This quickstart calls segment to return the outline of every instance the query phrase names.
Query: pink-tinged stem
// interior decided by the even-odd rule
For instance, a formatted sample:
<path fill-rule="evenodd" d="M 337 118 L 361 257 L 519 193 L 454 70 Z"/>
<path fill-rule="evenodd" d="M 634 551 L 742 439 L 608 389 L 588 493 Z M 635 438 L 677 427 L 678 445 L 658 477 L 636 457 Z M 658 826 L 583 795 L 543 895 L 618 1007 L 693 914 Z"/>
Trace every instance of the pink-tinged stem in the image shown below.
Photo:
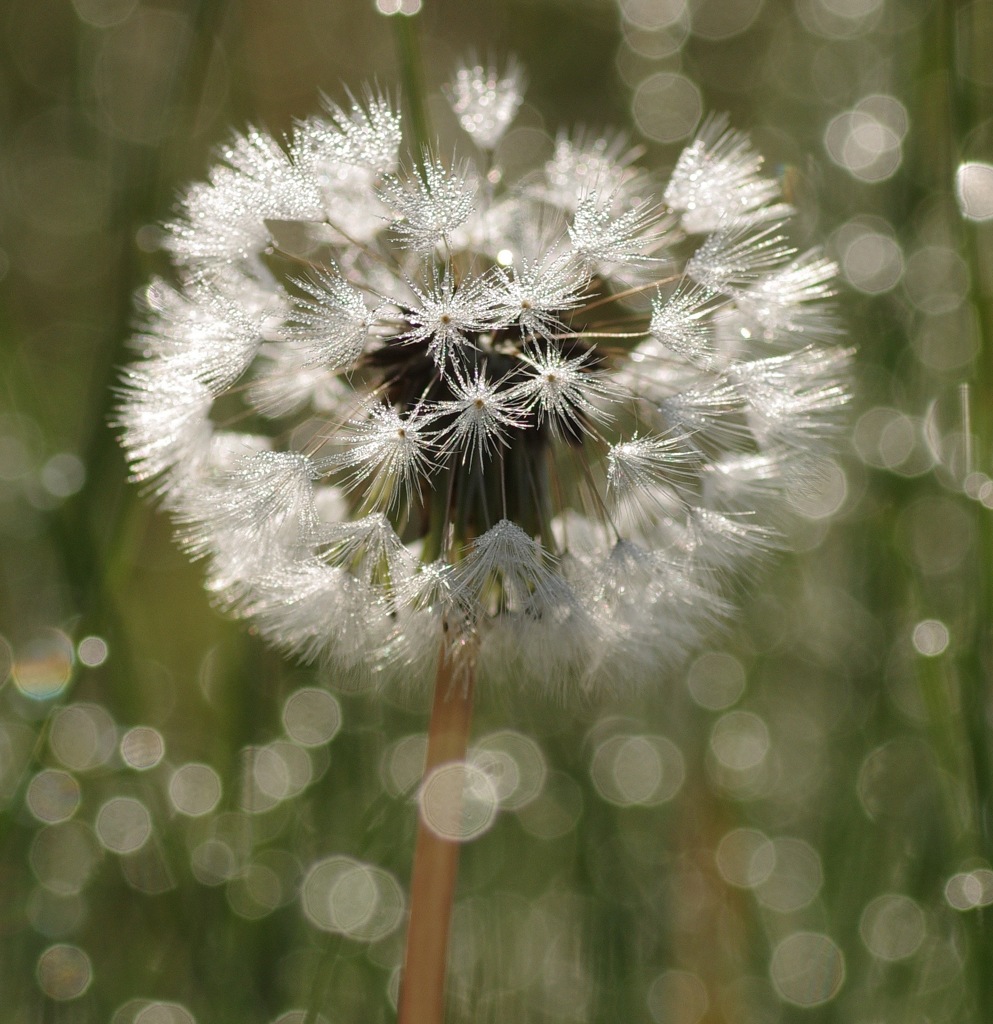
<path fill-rule="evenodd" d="M 419 820 L 410 888 L 410 912 L 405 957 L 398 1004 L 398 1024 L 443 1024 L 448 943 L 461 843 L 441 837 L 426 824 L 422 813 Z M 465 761 L 471 721 L 474 672 L 471 668 L 467 675 L 455 681 L 453 660 L 443 652 L 439 659 L 428 736 L 428 744 L 424 778 L 440 764 Z M 461 808 L 455 808 L 454 821 L 461 817 Z"/>

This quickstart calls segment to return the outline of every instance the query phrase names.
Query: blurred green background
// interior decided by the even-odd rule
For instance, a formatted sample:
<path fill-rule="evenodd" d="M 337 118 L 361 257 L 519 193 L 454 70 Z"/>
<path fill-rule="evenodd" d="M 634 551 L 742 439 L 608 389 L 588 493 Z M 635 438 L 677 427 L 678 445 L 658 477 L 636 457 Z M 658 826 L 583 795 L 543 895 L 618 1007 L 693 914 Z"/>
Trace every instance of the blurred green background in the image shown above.
<path fill-rule="evenodd" d="M 451 1021 L 929 1024 L 993 1021 L 993 758 L 990 751 L 993 530 L 993 4 L 930 0 L 493 0 L 426 0 L 416 20 L 432 91 L 469 55 L 520 58 L 531 83 L 514 135 L 522 165 L 540 161 L 560 127 L 622 128 L 645 145 L 645 164 L 667 169 L 706 111 L 723 111 L 751 134 L 798 211 L 797 245 L 823 244 L 841 266 L 839 309 L 859 356 L 849 428 L 816 493 L 800 496 L 788 554 L 741 596 L 740 622 L 640 701 L 576 708 L 483 692 L 474 732 L 482 745 L 507 756 L 522 777 L 517 796 L 463 853 L 449 989 Z M 397 88 L 388 0 L 208 0 L 4 0 L 0 14 L 0 1014 L 4 1023 L 255 1024 L 390 1020 L 404 932 L 398 894 L 408 876 L 415 820 L 412 802 L 428 708 L 338 690 L 322 671 L 287 664 L 210 608 L 198 573 L 175 548 L 167 519 L 131 485 L 108 422 L 117 367 L 126 361 L 134 291 L 165 263 L 157 241 L 179 187 L 207 173 L 217 146 L 251 122 L 283 133 L 328 95 L 339 102 L 368 83 Z M 327 888 L 375 911 L 327 926 Z"/>

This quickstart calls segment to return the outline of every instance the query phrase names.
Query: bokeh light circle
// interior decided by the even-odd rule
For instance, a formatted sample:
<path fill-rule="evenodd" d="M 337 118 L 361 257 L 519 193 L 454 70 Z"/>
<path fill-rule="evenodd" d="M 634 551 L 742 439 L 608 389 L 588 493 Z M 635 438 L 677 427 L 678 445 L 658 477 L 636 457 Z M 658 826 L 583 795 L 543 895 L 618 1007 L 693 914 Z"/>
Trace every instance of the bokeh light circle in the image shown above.
<path fill-rule="evenodd" d="M 414 790 L 421 781 L 427 752 L 427 735 L 423 733 L 416 733 L 401 738 L 386 748 L 382 755 L 380 763 L 380 775 L 386 789 L 394 796 L 403 796 Z"/>
<path fill-rule="evenodd" d="M 237 915 L 249 920 L 257 920 L 263 918 L 276 909 L 284 902 L 283 884 L 279 876 L 270 866 L 259 863 L 252 863 L 229 882 L 226 892 L 228 903 Z"/>
<path fill-rule="evenodd" d="M 845 979 L 845 963 L 843 953 L 834 941 L 825 934 L 801 931 L 787 936 L 774 949 L 770 964 L 770 977 L 777 992 L 784 1001 L 801 1007 L 814 1007 L 830 1001 L 837 995 Z"/>
<path fill-rule="evenodd" d="M 421 9 L 422 5 L 422 0 L 375 0 L 375 7 L 378 12 L 385 15 L 400 15 L 411 16 L 418 13 Z"/>
<path fill-rule="evenodd" d="M 811 845 L 800 839 L 789 837 L 778 837 L 772 840 L 775 859 L 774 868 L 764 880 L 754 888 L 758 902 L 770 909 L 783 914 L 795 913 L 812 903 L 819 894 L 823 884 L 823 868 L 820 856 Z"/>
<path fill-rule="evenodd" d="M 380 868 L 343 856 L 332 856 L 316 863 L 308 870 L 301 887 L 301 898 L 305 915 L 311 923 L 322 930 L 342 934 L 356 940 L 369 942 L 376 941 L 395 931 L 403 919 L 405 904 L 403 892 L 393 875 Z"/>
<path fill-rule="evenodd" d="M 87 954 L 78 946 L 67 944 L 56 944 L 46 949 L 40 956 L 37 963 L 36 976 L 40 988 L 49 998 L 59 1001 L 68 1001 L 79 997 L 88 989 L 93 977 L 92 964 Z"/>
<path fill-rule="evenodd" d="M 685 764 L 679 748 L 663 735 L 616 735 L 602 742 L 594 751 L 590 770 L 594 787 L 603 799 L 620 806 L 654 806 L 670 800 L 680 790 L 685 778 Z"/>
<path fill-rule="evenodd" d="M 250 813 L 263 813 L 270 810 L 290 794 L 291 782 L 289 767 L 277 748 L 269 746 L 248 746 L 241 751 L 242 775 L 242 788 L 239 801 L 242 809 Z"/>
<path fill-rule="evenodd" d="M 686 680 L 687 686 L 694 701 L 701 706 L 710 710 L 723 710 L 734 704 L 744 692 L 746 681 L 745 671 L 740 661 L 732 655 L 724 652 L 707 652 L 698 657 L 689 668 Z"/>
<path fill-rule="evenodd" d="M 902 163 L 902 140 L 907 131 L 907 109 L 893 97 L 874 94 L 863 98 L 853 109 L 837 114 L 828 124 L 824 134 L 824 144 L 832 161 L 858 179 L 868 182 L 882 181 L 892 176 Z"/>
<path fill-rule="evenodd" d="M 951 876 L 946 883 L 944 893 L 947 903 L 956 910 L 966 911 L 993 904 L 993 872 L 986 867 L 975 870 L 957 873 Z"/>
<path fill-rule="evenodd" d="M 161 733 L 152 727 L 137 726 L 128 730 L 121 739 L 120 748 L 121 757 L 128 766 L 137 771 L 144 771 L 152 768 L 159 764 L 165 753 L 165 742 Z"/>
<path fill-rule="evenodd" d="M 71 640 L 61 631 L 53 629 L 46 631 L 33 639 L 17 651 L 11 669 L 14 684 L 24 696 L 40 701 L 53 699 L 63 692 L 71 679 L 74 660 L 74 648 Z"/>
<path fill-rule="evenodd" d="M 895 238 L 888 234 L 866 228 L 853 227 L 851 231 L 844 232 L 839 239 L 841 243 L 840 263 L 843 274 L 852 286 L 865 294 L 880 294 L 891 290 L 898 284 L 904 273 L 905 263 L 902 250 Z"/>
<path fill-rule="evenodd" d="M 94 769 L 106 763 L 113 754 L 117 746 L 116 726 L 110 714 L 100 705 L 89 703 L 74 703 L 66 706 L 58 711 L 53 718 L 49 734 L 49 744 L 57 759 L 68 769 L 81 772 Z"/>
<path fill-rule="evenodd" d="M 810 472 L 794 483 L 788 490 L 788 500 L 795 510 L 806 519 L 814 521 L 826 519 L 837 514 L 843 506 L 848 495 L 848 482 L 844 469 L 832 458 L 823 458 L 811 461 Z"/>
<path fill-rule="evenodd" d="M 36 878 L 48 890 L 59 895 L 66 896 L 79 893 L 87 882 L 101 855 L 101 850 L 91 830 L 77 819 L 45 827 L 37 832 L 32 841 L 29 851 L 28 859 Z"/>
<path fill-rule="evenodd" d="M 84 22 L 98 28 L 106 28 L 119 24 L 127 19 L 138 5 L 138 0 L 72 0 L 72 5 L 78 17 Z"/>
<path fill-rule="evenodd" d="M 186 1007 L 178 1003 L 162 1001 L 155 1001 L 147 1004 L 134 1018 L 134 1024 L 196 1024 L 195 1018 Z"/>
<path fill-rule="evenodd" d="M 33 777 L 28 785 L 25 799 L 29 810 L 35 818 L 48 824 L 52 824 L 70 819 L 79 806 L 81 798 L 81 789 L 77 780 L 69 773 L 54 769 L 44 769 Z"/>
<path fill-rule="evenodd" d="M 461 842 L 473 840 L 485 833 L 495 822 L 499 802 L 497 790 L 489 774 L 475 763 L 458 761 L 444 763 L 431 770 L 426 776 L 417 796 L 422 822 L 441 838 Z"/>
<path fill-rule="evenodd" d="M 656 31 L 667 28 L 686 17 L 686 0 L 618 0 L 622 17 L 630 24 L 649 31 Z"/>
<path fill-rule="evenodd" d="M 645 136 L 658 142 L 671 143 L 684 139 L 691 135 L 701 117 L 703 108 L 700 91 L 692 81 L 682 74 L 666 71 L 651 74 L 638 85 L 632 101 L 632 116 L 639 129 Z"/>
<path fill-rule="evenodd" d="M 959 208 L 963 216 L 970 220 L 981 221 L 993 219 L 993 165 L 981 162 L 965 162 L 958 167 L 955 177 L 955 190 Z"/>
<path fill-rule="evenodd" d="M 483 736 L 472 749 L 470 760 L 488 774 L 494 786 L 501 809 L 516 811 L 523 808 L 537 798 L 540 793 L 547 775 L 547 766 L 540 747 L 533 739 L 513 730 L 502 730 Z"/>
<path fill-rule="evenodd" d="M 95 831 L 104 847 L 114 853 L 123 854 L 133 853 L 138 850 L 147 842 L 152 832 L 152 825 L 150 813 L 143 803 L 133 797 L 114 797 L 104 803 L 98 812 L 95 823 Z"/>
<path fill-rule="evenodd" d="M 654 979 L 648 990 L 647 999 L 648 1010 L 655 1024 L 697 1024 L 704 1016 L 709 1006 L 709 1001 L 706 988 L 699 976 L 685 970 L 667 970 Z"/>
<path fill-rule="evenodd" d="M 924 941 L 926 930 L 925 915 L 918 903 L 909 897 L 901 894 L 888 893 L 880 896 L 870 902 L 861 915 L 859 929 L 862 940 L 868 950 L 879 959 L 890 961 L 907 959 L 915 953 Z"/>
<path fill-rule="evenodd" d="M 733 711 L 720 716 L 711 731 L 710 749 L 720 764 L 727 769 L 742 772 L 756 767 L 766 758 L 770 745 L 769 733 L 765 722 L 755 713 L 743 711 Z"/>
<path fill-rule="evenodd" d="M 918 653 L 926 657 L 936 657 L 941 654 L 947 649 L 950 638 L 947 626 L 939 620 L 933 619 L 928 619 L 915 624 L 912 635 L 912 642 L 915 649 Z"/>
<path fill-rule="evenodd" d="M 230 844 L 221 838 L 211 837 L 198 844 L 191 852 L 190 861 L 193 874 L 201 884 L 212 886 L 219 885 L 235 877 L 239 870 L 238 860 Z"/>
<path fill-rule="evenodd" d="M 106 661 L 109 651 L 107 643 L 100 637 L 91 635 L 82 639 L 78 645 L 77 650 L 79 661 L 88 667 L 98 667 Z"/>
<path fill-rule="evenodd" d="M 725 881 L 738 888 L 751 889 L 766 881 L 772 873 L 776 865 L 776 848 L 764 833 L 751 828 L 739 828 L 726 833 L 719 842 L 715 854 L 718 870 Z"/>
<path fill-rule="evenodd" d="M 290 695 L 284 704 L 282 718 L 287 737 L 304 746 L 318 746 L 331 741 L 341 727 L 341 708 L 336 698 L 326 691 L 314 688 L 302 688 Z"/>
<path fill-rule="evenodd" d="M 908 259 L 904 279 L 904 287 L 913 304 L 924 313 L 933 316 L 950 313 L 959 308 L 967 298 L 970 280 L 969 268 L 959 252 L 947 245 L 930 244 L 918 248 Z"/>
<path fill-rule="evenodd" d="M 178 812 L 191 817 L 203 816 L 211 812 L 219 803 L 222 793 L 222 785 L 218 773 L 208 765 L 197 763 L 189 763 L 178 768 L 173 774 L 169 783 L 169 797 L 174 807 Z"/>

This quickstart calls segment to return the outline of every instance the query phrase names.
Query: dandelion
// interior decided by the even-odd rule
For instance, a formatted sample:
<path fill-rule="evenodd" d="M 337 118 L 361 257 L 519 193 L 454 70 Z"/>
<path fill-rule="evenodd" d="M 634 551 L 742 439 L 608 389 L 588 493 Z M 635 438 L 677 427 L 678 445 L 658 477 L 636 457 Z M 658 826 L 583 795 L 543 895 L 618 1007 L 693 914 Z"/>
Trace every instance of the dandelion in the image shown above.
<path fill-rule="evenodd" d="M 135 479 L 150 483 L 176 521 L 181 540 L 204 565 L 211 594 L 279 647 L 305 659 L 323 658 L 340 680 L 358 684 L 435 682 L 430 763 L 464 758 L 472 687 L 509 685 L 582 700 L 655 682 L 731 612 L 733 580 L 777 543 L 777 506 L 822 454 L 845 394 L 848 350 L 838 347 L 829 302 L 835 266 L 817 251 L 798 253 L 788 244 L 788 209 L 745 136 L 711 120 L 686 150 L 667 186 L 637 166 L 638 152 L 619 137 L 560 136 L 552 160 L 513 181 L 494 165 L 496 144 L 521 103 L 522 73 L 463 66 L 446 94 L 471 144 L 447 161 L 435 153 L 401 153 L 400 115 L 375 94 L 300 123 L 285 146 L 256 128 L 232 140 L 206 182 L 187 189 L 167 234 L 177 285 L 151 284 L 143 301 L 134 362 L 124 372 L 117 420 Z"/>
<path fill-rule="evenodd" d="M 208 181 L 189 188 L 167 233 L 179 284 L 152 283 L 143 298 L 137 360 L 124 372 L 118 420 L 135 479 L 152 481 L 221 603 L 285 648 L 288 608 L 273 616 L 270 603 L 302 573 L 340 588 L 343 569 L 357 582 L 335 598 L 343 624 L 332 631 L 310 601 L 298 602 L 291 647 L 366 682 L 411 675 L 411 643 L 398 641 L 411 623 L 454 656 L 469 649 L 482 679 L 594 693 L 649 680 L 707 631 L 728 597 L 704 538 L 721 550 L 745 514 L 757 526 L 774 493 L 822 450 L 845 392 L 847 350 L 837 347 L 829 303 L 834 265 L 817 251 L 797 254 L 787 242 L 786 210 L 745 136 L 710 120 L 679 160 L 669 184 L 659 187 L 635 163 L 637 153 L 617 138 L 561 137 L 552 161 L 519 179 L 481 190 L 473 156 L 412 162 L 401 154 L 400 115 L 380 96 L 303 121 L 284 147 L 256 128 L 230 142 Z M 494 566 L 492 587 L 470 582 L 464 566 L 513 548 L 490 543 L 510 523 L 541 550 L 540 564 L 596 636 L 595 658 L 558 642 L 559 620 L 516 595 L 491 600 L 519 570 Z M 470 137 L 486 149 L 518 108 L 522 74 L 462 67 L 447 94 Z M 694 600 L 663 599 L 649 582 L 639 614 L 604 597 L 619 546 L 675 557 Z M 563 666 L 551 679 L 531 671 L 539 659 L 531 644 L 555 650 Z M 660 492 L 678 495 L 665 526 L 631 509 L 658 505 Z M 417 580 L 450 568 L 443 592 Z M 351 621 L 368 644 L 336 642 Z M 693 546 L 672 547 L 678 526 L 699 538 Z M 763 502 L 753 510 L 742 497 L 760 486 Z M 523 639 L 508 663 L 506 635 Z M 375 537 L 360 526 L 378 515 Z M 760 482 L 740 471 L 760 465 Z"/>

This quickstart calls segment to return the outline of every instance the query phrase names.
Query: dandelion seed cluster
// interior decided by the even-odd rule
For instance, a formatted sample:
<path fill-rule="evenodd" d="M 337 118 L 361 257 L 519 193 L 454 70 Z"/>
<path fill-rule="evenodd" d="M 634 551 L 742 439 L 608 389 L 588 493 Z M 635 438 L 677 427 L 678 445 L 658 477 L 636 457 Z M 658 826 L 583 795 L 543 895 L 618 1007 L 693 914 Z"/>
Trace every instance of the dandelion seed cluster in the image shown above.
<path fill-rule="evenodd" d="M 152 481 L 190 553 L 206 562 L 209 588 L 222 608 L 248 619 L 269 641 L 304 658 L 325 657 L 344 681 L 431 677 L 440 648 L 476 660 L 483 676 L 578 692 L 646 680 L 681 660 L 728 611 L 733 577 L 777 542 L 777 510 L 829 445 L 849 360 L 829 310 L 835 266 L 818 251 L 796 253 L 784 235 L 790 212 L 745 135 L 712 118 L 683 152 L 666 184 L 636 164 L 639 154 L 619 137 L 561 134 L 547 163 L 512 181 L 501 170 L 498 147 L 523 98 L 521 71 L 460 67 L 446 94 L 466 137 L 465 154 L 444 160 L 415 146 L 402 157 L 401 117 L 380 94 L 302 121 L 284 142 L 254 128 L 232 139 L 206 181 L 188 188 L 166 233 L 172 280 L 154 280 L 144 293 L 136 361 L 125 370 L 117 422 L 136 480 Z"/>

